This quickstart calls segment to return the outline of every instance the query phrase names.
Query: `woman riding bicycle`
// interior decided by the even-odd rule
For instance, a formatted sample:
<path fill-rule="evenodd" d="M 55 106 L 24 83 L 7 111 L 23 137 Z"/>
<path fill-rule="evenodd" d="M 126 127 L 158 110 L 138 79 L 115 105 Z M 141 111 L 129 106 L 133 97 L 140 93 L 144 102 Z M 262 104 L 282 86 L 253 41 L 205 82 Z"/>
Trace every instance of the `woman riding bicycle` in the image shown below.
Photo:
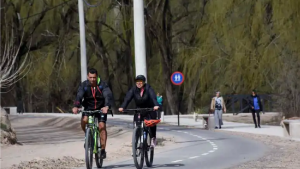
<path fill-rule="evenodd" d="M 120 112 L 123 112 L 124 108 L 126 108 L 132 99 L 133 97 L 134 99 L 137 107 L 140 108 L 154 108 L 154 110 L 159 110 L 159 105 L 157 101 L 155 93 L 153 89 L 150 85 L 145 83 L 146 82 L 146 78 L 142 75 L 138 75 L 135 79 L 136 85 L 131 88 L 127 93 L 124 99 L 123 103 L 119 109 Z M 155 147 L 156 143 L 156 125 L 152 127 L 150 127 L 150 129 L 153 137 L 151 140 L 151 146 Z M 150 113 L 149 114 L 151 119 L 157 119 L 157 114 L 155 111 Z M 136 115 L 134 118 L 135 122 L 136 120 Z M 154 123 L 157 121 L 153 121 Z"/>

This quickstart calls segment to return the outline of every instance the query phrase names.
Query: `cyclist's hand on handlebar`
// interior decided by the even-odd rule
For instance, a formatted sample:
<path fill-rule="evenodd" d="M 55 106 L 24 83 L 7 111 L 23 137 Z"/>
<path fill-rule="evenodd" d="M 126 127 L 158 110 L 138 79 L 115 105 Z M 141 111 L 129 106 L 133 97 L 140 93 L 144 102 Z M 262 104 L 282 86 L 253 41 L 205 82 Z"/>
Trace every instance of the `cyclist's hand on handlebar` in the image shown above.
<path fill-rule="evenodd" d="M 105 107 L 101 108 L 102 111 L 105 115 L 108 111 L 109 107 Z"/>
<path fill-rule="evenodd" d="M 159 108 L 159 106 L 154 106 L 154 110 L 158 110 Z"/>
<path fill-rule="evenodd" d="M 76 107 L 73 107 L 72 111 L 74 114 L 78 114 L 78 110 L 80 110 Z"/>
<path fill-rule="evenodd" d="M 119 112 L 123 112 L 124 109 L 123 108 L 119 108 Z"/>

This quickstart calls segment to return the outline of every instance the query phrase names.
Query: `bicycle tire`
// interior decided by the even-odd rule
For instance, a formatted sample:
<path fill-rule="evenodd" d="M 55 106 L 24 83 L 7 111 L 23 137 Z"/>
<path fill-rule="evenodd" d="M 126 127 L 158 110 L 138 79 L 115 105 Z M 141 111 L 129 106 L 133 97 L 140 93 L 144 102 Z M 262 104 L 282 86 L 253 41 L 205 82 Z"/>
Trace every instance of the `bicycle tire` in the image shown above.
<path fill-rule="evenodd" d="M 137 156 L 137 146 L 138 140 L 143 140 L 141 139 L 142 135 L 142 129 L 138 127 L 136 129 L 135 127 L 133 132 L 132 139 L 132 151 L 134 162 L 135 165 L 137 169 L 141 169 L 143 168 L 144 160 L 144 144 L 140 144 L 141 148 L 140 146 L 140 157 L 141 155 L 140 163 L 138 163 Z"/>
<path fill-rule="evenodd" d="M 95 132 L 96 142 L 97 153 L 95 153 L 95 160 L 97 168 L 102 168 L 103 163 L 103 159 L 101 157 L 101 141 L 100 136 L 99 138 L 100 133 Z M 95 119 L 95 124 L 99 125 L 98 124 L 98 121 L 96 117 Z"/>
<path fill-rule="evenodd" d="M 145 160 L 147 167 L 151 167 L 153 163 L 154 152 L 154 148 L 152 147 L 151 149 L 151 140 L 150 133 L 147 133 L 147 137 L 145 139 L 144 137 L 145 150 L 146 154 L 145 152 Z"/>
<path fill-rule="evenodd" d="M 85 146 L 85 160 L 87 169 L 92 169 L 93 165 L 93 140 L 92 133 L 90 128 L 87 128 L 86 131 Z"/>

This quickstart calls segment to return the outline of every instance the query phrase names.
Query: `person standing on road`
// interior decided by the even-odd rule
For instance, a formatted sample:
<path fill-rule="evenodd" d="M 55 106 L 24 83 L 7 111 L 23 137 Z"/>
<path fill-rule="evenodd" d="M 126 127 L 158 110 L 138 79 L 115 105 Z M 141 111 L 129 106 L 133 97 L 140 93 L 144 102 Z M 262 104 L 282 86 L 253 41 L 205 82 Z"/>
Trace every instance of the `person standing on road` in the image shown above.
<path fill-rule="evenodd" d="M 261 128 L 260 123 L 260 114 L 259 114 L 262 110 L 263 112 L 263 108 L 260 97 L 257 95 L 255 90 L 252 90 L 252 94 L 249 99 L 248 102 L 252 112 L 253 119 L 255 126 L 256 129 L 257 127 Z M 257 116 L 257 120 L 256 122 L 255 114 L 255 112 Z"/>
<path fill-rule="evenodd" d="M 223 110 L 225 114 L 226 112 L 226 108 L 225 103 L 223 97 L 220 96 L 220 92 L 218 92 L 220 91 L 216 92 L 216 97 L 213 97 L 211 103 L 211 110 L 215 111 L 214 112 L 215 125 L 215 129 L 221 129 L 221 125 L 223 125 L 222 116 Z"/>
<path fill-rule="evenodd" d="M 17 104 L 17 111 L 20 115 L 22 112 L 22 115 L 24 111 L 23 107 L 23 103 L 20 99 Z"/>

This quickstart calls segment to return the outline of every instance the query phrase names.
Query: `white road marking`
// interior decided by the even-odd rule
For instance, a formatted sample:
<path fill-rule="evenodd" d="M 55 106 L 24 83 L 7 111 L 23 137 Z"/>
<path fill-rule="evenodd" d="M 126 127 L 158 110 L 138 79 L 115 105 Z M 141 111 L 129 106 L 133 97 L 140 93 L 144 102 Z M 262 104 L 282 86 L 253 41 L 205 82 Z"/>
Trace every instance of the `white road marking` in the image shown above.
<path fill-rule="evenodd" d="M 191 133 L 177 130 L 173 130 L 169 129 L 168 130 L 177 132 L 182 133 L 188 134 L 194 137 L 200 138 L 201 139 L 210 143 L 213 149 L 209 151 L 206 153 L 200 154 L 203 156 L 205 156 L 209 154 L 210 153 L 212 153 L 216 151 L 217 149 L 218 151 L 218 148 L 216 144 L 212 141 L 208 139 L 201 136 L 196 135 Z M 200 157 L 198 156 L 192 156 L 194 157 L 189 157 L 189 159 L 194 159 Z M 174 160 L 176 161 L 171 161 L 174 163 L 179 162 L 184 160 Z"/>

